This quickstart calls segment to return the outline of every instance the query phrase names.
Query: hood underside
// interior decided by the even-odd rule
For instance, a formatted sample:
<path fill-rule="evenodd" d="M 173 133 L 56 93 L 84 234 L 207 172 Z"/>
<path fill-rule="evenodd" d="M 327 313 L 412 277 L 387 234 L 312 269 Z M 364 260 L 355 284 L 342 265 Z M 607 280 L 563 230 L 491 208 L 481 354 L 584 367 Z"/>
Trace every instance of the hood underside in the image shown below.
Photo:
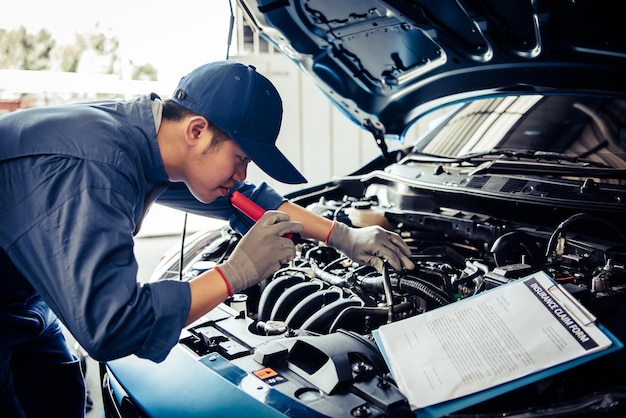
<path fill-rule="evenodd" d="M 297 64 L 348 117 L 381 138 L 387 135 L 401 136 L 416 118 L 443 105 L 472 98 L 509 94 L 591 94 L 626 96 L 626 33 L 623 29 L 626 13 L 618 0 L 341 0 L 237 0 L 249 22 L 260 34 Z"/>

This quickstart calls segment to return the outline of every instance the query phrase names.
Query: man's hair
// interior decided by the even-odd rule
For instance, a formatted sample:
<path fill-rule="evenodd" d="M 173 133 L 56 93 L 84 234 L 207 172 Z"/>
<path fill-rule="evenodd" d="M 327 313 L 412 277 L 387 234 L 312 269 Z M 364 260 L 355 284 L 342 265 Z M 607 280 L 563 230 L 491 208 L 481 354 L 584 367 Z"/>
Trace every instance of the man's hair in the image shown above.
<path fill-rule="evenodd" d="M 194 116 L 199 116 L 195 112 L 191 111 L 171 100 L 165 100 L 163 104 L 163 109 L 162 116 L 164 120 L 176 121 L 180 121 L 187 117 Z M 227 140 L 232 140 L 228 133 L 217 126 L 211 121 L 209 121 L 210 125 L 210 129 L 214 131 L 214 139 L 211 143 L 210 149 L 219 145 Z"/>
<path fill-rule="evenodd" d="M 181 106 L 175 102 L 171 100 L 165 100 L 163 104 L 163 110 L 162 115 L 163 119 L 173 121 L 179 121 L 187 117 L 196 115 L 195 113 Z"/>

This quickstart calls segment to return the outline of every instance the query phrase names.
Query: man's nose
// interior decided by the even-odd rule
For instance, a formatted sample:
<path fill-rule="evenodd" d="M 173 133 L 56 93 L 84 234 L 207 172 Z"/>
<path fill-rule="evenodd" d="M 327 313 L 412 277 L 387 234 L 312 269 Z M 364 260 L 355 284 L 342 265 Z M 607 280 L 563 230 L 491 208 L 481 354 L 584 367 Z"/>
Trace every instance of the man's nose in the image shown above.
<path fill-rule="evenodd" d="M 247 175 L 247 170 L 248 162 L 243 162 L 245 163 L 240 164 L 234 174 L 233 178 L 237 181 L 243 181 L 246 179 Z"/>

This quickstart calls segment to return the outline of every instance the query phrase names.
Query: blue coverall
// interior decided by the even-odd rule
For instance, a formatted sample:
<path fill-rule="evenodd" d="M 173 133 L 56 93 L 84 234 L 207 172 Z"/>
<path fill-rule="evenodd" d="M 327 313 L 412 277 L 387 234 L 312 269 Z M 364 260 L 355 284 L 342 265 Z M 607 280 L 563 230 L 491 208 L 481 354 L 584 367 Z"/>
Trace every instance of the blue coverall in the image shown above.
<path fill-rule="evenodd" d="M 162 105 L 159 97 L 154 94 L 127 101 L 105 101 L 21 110 L 0 117 L 0 410 L 3 416 L 82 416 L 84 409 L 84 385 L 76 359 L 66 347 L 57 319 L 61 320 L 83 348 L 96 360 L 105 361 L 133 354 L 160 362 L 177 342 L 190 307 L 189 283 L 173 280 L 142 284 L 137 283 L 137 264 L 133 254 L 134 237 L 148 208 L 155 201 L 193 213 L 229 220 L 235 229 L 244 234 L 248 227 L 234 213 L 226 197 L 209 204 L 198 202 L 183 184 L 168 182 L 157 141 L 157 128 L 160 123 Z M 267 209 L 276 209 L 285 199 L 263 182 L 257 186 L 242 181 L 236 188 Z"/>

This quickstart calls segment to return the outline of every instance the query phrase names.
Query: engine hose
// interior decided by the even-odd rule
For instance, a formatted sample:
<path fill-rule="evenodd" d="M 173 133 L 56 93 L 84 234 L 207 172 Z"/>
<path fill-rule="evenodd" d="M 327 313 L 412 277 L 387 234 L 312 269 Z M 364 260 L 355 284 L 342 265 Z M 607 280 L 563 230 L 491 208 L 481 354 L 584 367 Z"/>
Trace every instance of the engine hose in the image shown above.
<path fill-rule="evenodd" d="M 412 275 L 416 274 L 416 270 L 418 275 L 425 276 L 435 278 L 441 283 L 441 287 L 436 285 L 430 281 L 425 279 L 421 279 L 427 282 L 432 286 L 440 290 L 450 290 L 450 282 L 446 274 L 441 270 L 425 268 L 421 268 L 418 266 L 412 273 Z"/>
<path fill-rule="evenodd" d="M 385 292 L 384 277 L 380 275 L 376 276 L 364 277 L 357 275 L 356 280 L 357 283 L 364 291 L 372 293 L 381 293 Z M 419 269 L 418 274 L 428 275 L 436 278 L 442 282 L 443 286 L 449 287 L 445 274 L 431 269 L 423 269 L 418 266 L 412 273 L 414 274 Z M 422 279 L 420 279 L 440 291 L 441 289 L 426 280 Z"/>
<path fill-rule="evenodd" d="M 373 293 L 384 293 L 384 285 L 382 276 L 370 277 L 359 277 L 358 275 L 356 280 L 358 285 L 366 292 Z"/>
<path fill-rule="evenodd" d="M 409 277 L 404 277 L 398 280 L 398 286 L 401 291 L 424 297 L 429 301 L 434 302 L 438 307 L 446 305 L 454 301 L 451 297 L 430 283 L 422 279 L 413 276 Z"/>
<path fill-rule="evenodd" d="M 348 280 L 341 276 L 335 275 L 326 271 L 321 268 L 314 262 L 310 262 L 311 268 L 315 276 L 331 285 L 340 286 L 344 287 L 348 285 Z"/>
<path fill-rule="evenodd" d="M 575 222 L 585 220 L 592 220 L 606 226 L 610 229 L 616 232 L 619 237 L 626 242 L 626 235 L 612 223 L 602 218 L 584 213 L 578 213 L 571 216 L 567 219 L 559 224 L 550 237 L 546 249 L 545 256 L 549 257 L 555 249 L 556 243 L 565 233 L 566 227 Z"/>
<path fill-rule="evenodd" d="M 468 259 L 466 262 L 466 269 L 465 271 L 469 270 L 470 272 L 465 275 L 458 278 L 454 280 L 452 284 L 460 285 L 461 284 L 465 284 L 470 282 L 480 275 L 481 271 L 478 266 Z"/>

